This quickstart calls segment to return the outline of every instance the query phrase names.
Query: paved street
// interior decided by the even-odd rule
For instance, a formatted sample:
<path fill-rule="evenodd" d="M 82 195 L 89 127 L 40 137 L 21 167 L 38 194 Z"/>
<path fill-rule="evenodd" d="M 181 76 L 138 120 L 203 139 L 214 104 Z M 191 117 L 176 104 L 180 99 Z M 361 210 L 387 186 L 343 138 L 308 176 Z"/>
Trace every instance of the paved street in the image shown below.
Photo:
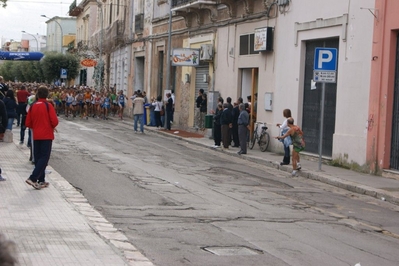
<path fill-rule="evenodd" d="M 0 184 L 1 195 L 6 195 L 0 218 L 7 227 L 0 230 L 19 244 L 23 265 L 45 265 L 35 263 L 36 253 L 40 254 L 39 258 L 54 259 L 46 265 L 66 265 L 71 253 L 75 259 L 70 265 L 113 265 L 128 263 L 132 265 L 227 265 L 354 265 L 359 262 L 363 265 L 398 265 L 399 223 L 398 206 L 378 198 L 380 192 L 392 202 L 397 200 L 395 192 L 388 190 L 399 186 L 399 181 L 379 177 L 379 183 L 372 177 L 337 168 L 324 167 L 326 171 L 317 175 L 310 169 L 317 163 L 303 160 L 302 176 L 291 178 L 288 169 L 277 169 L 272 162 L 281 157 L 254 149 L 244 158 L 235 155 L 236 150 L 218 151 L 208 148 L 213 142 L 208 139 L 185 139 L 155 131 L 146 131 L 145 135 L 132 133 L 131 121 L 69 120 L 61 118 L 50 164 L 54 171 L 47 177 L 52 186 L 46 190 L 35 191 L 23 182 L 32 167 L 27 161 L 27 147 L 16 144 L 0 144 L 1 150 L 7 154 L 6 159 L 2 156 L 1 163 L 8 180 Z M 23 239 L 27 234 L 21 228 L 37 228 L 41 221 L 51 221 L 54 237 L 36 229 L 30 238 L 41 240 L 41 250 L 25 247 Z M 66 220 L 69 229 L 88 234 L 89 241 L 84 236 L 70 237 L 71 233 L 63 228 Z M 83 262 L 75 246 L 84 244 L 88 251 L 83 257 L 88 260 Z M 337 187 L 306 178 L 310 175 L 337 183 Z M 60 245 L 63 251 L 52 253 L 52 240 Z M 22 209 L 23 217 L 10 214 Z M 363 195 L 365 191 L 374 192 L 375 197 Z M 39 208 L 37 203 L 50 205 Z M 360 176 L 364 176 L 362 180 L 354 180 Z M 355 193 L 349 190 L 357 190 L 363 193 Z M 346 180 L 341 179 L 340 172 Z"/>

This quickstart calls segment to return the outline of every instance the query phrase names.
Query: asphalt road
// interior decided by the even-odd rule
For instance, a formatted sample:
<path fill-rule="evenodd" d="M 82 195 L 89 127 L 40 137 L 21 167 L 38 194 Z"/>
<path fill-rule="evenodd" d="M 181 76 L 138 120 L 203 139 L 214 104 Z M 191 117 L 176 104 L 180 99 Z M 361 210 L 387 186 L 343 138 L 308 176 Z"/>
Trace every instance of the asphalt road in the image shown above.
<path fill-rule="evenodd" d="M 360 262 L 361 266 L 374 265 L 399 265 L 399 208 L 386 202 L 353 193 L 317 182 L 301 178 L 292 178 L 283 172 L 208 149 L 154 133 L 134 134 L 131 126 L 116 120 L 82 120 L 78 118 L 68 120 L 61 118 L 53 148 L 50 165 L 82 193 L 94 207 L 127 236 L 130 242 L 135 246 L 157 266 L 196 265 L 200 266 L 263 265 L 291 265 L 324 266 L 354 265 Z"/>

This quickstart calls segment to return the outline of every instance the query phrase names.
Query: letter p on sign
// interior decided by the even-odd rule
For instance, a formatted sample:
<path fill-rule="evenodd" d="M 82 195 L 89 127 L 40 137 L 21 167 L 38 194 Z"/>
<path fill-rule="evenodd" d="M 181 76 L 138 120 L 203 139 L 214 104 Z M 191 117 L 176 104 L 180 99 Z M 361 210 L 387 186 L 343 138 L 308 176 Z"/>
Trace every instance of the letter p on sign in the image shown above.
<path fill-rule="evenodd" d="M 336 71 L 337 67 L 337 49 L 335 48 L 316 48 L 315 50 L 314 65 L 314 70 L 325 71 Z"/>

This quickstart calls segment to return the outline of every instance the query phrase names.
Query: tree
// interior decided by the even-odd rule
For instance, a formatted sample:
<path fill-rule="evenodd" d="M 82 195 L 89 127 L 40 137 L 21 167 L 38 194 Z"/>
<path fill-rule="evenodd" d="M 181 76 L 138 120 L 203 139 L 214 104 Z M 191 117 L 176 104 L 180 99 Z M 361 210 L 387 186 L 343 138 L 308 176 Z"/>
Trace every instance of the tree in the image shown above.
<path fill-rule="evenodd" d="M 44 76 L 47 81 L 51 82 L 60 78 L 60 73 L 61 69 L 68 69 L 68 79 L 74 79 L 79 73 L 80 64 L 78 58 L 71 54 L 64 54 L 51 52 L 45 54 L 45 57 L 41 60 L 41 64 Z"/>
<path fill-rule="evenodd" d="M 7 61 L 0 65 L 0 75 L 3 76 L 4 80 L 13 80 L 13 78 L 10 71 L 13 64 L 13 62 L 11 61 Z"/>
<path fill-rule="evenodd" d="M 1 4 L 3 8 L 6 8 L 7 4 L 7 1 L 9 0 L 0 0 L 0 3 L 3 3 Z"/>

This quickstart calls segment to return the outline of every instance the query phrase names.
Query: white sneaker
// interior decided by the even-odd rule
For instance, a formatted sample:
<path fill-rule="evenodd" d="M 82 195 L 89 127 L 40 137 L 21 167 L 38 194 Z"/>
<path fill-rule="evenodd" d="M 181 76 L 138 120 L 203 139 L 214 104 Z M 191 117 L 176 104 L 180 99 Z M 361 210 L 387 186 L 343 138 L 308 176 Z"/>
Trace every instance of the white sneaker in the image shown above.
<path fill-rule="evenodd" d="M 220 148 L 221 147 L 217 145 L 213 146 L 216 148 Z"/>
<path fill-rule="evenodd" d="M 301 164 L 299 163 L 297 163 L 297 169 L 295 170 L 300 170 L 301 168 Z"/>
<path fill-rule="evenodd" d="M 6 178 L 1 175 L 0 176 L 0 181 L 6 181 Z"/>
<path fill-rule="evenodd" d="M 293 178 L 295 176 L 297 176 L 297 170 L 293 170 L 291 174 L 292 174 Z"/>

